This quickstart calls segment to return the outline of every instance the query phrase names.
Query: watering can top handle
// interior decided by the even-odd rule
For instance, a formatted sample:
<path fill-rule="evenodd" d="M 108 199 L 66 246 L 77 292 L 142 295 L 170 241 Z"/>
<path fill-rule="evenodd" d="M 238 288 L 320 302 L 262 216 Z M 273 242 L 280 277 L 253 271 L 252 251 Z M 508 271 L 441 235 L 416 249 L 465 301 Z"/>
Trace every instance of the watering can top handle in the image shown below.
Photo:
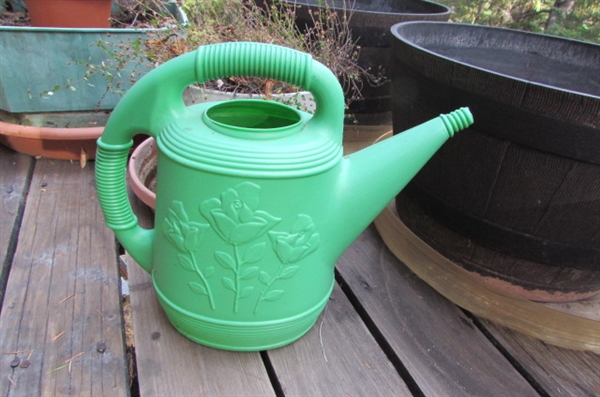
<path fill-rule="evenodd" d="M 196 51 L 196 79 L 200 83 L 224 77 L 235 76 L 250 76 L 277 79 L 309 90 L 312 82 L 312 57 L 308 54 L 280 46 L 259 43 L 233 42 L 199 47 Z"/>
<path fill-rule="evenodd" d="M 312 58 L 310 54 L 277 45 L 248 42 L 232 42 L 199 47 L 196 51 L 196 81 L 201 83 L 223 77 L 238 76 L 247 76 L 267 78 L 287 82 L 313 93 L 317 107 L 315 118 L 332 121 L 339 121 L 341 129 L 344 111 L 344 96 L 337 77 L 325 66 Z"/>
<path fill-rule="evenodd" d="M 289 83 L 311 92 L 315 100 L 317 109 L 310 122 L 326 126 L 326 130 L 337 135 L 333 138 L 341 144 L 344 112 L 344 95 L 337 77 L 325 66 L 312 58 L 309 54 L 277 45 L 249 42 L 232 42 L 201 46 L 195 51 L 180 56 L 167 62 L 146 75 L 131 88 L 121 100 L 109 119 L 101 139 L 106 143 L 123 144 L 129 141 L 135 134 L 144 133 L 154 136 L 178 114 L 187 111 L 181 94 L 189 84 L 202 83 L 223 77 L 237 76 L 271 78 Z"/>

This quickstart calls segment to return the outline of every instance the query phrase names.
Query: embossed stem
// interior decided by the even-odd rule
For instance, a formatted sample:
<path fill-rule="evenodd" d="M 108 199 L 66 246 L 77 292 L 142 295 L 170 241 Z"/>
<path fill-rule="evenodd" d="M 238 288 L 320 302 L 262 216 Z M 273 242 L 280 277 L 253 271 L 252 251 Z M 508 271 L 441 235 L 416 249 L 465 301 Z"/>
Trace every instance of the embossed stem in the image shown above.
<path fill-rule="evenodd" d="M 207 292 L 207 294 L 211 308 L 214 311 L 216 308 L 216 306 L 213 299 L 212 292 L 209 285 L 208 281 L 201 270 L 194 255 L 192 251 L 188 251 L 190 255 L 192 262 L 193 265 L 196 272 L 201 279 Z"/>
<path fill-rule="evenodd" d="M 269 291 L 272 286 L 280 277 L 284 267 L 284 264 L 281 264 L 278 269 L 276 275 L 269 282 L 266 286 L 261 292 L 258 298 L 258 300 L 255 306 L 254 313 L 255 314 L 257 314 L 259 309 L 260 305 L 264 299 L 263 298 L 268 291 Z"/>
<path fill-rule="evenodd" d="M 234 243 L 234 251 L 236 264 L 235 275 L 235 288 L 234 309 L 234 313 L 238 313 L 238 306 L 240 290 L 240 279 L 239 275 L 242 262 L 240 258 L 238 245 Z"/>

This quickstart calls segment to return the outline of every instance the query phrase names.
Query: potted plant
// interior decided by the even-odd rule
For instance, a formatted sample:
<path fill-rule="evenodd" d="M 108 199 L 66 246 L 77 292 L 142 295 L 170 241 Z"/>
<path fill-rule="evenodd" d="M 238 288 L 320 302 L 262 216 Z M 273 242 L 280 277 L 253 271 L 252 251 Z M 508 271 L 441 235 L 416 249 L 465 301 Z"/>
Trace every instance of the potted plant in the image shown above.
<path fill-rule="evenodd" d="M 95 154 L 95 140 L 102 132 L 102 128 L 110 112 L 121 97 L 120 92 L 126 90 L 131 84 L 131 80 L 147 72 L 143 64 L 131 58 L 116 66 L 120 75 L 128 77 L 117 82 L 107 78 L 115 65 L 110 63 L 118 49 L 139 46 L 155 31 L 170 28 L 151 23 L 159 16 L 170 14 L 169 23 L 173 25 L 185 23 L 185 14 L 174 4 L 167 4 L 157 0 L 115 0 L 113 28 L 65 28 L 29 26 L 27 12 L 4 13 L 3 25 L 10 24 L 14 26 L 0 26 L 0 52 L 3 56 L 0 66 L 0 143 L 27 154 L 63 159 L 92 159 Z M 123 20 L 123 16 L 130 16 L 128 21 Z"/>

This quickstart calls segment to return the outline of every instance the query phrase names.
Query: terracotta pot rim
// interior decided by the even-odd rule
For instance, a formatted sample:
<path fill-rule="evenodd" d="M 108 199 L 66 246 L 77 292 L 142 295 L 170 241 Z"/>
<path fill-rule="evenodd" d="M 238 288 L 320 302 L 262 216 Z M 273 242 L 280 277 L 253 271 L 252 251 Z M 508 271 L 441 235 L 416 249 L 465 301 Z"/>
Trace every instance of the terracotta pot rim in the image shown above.
<path fill-rule="evenodd" d="M 100 137 L 104 129 L 104 126 L 71 128 L 65 127 L 54 128 L 46 127 L 24 126 L 0 121 L 0 134 L 4 135 L 22 138 L 52 140 L 75 140 L 96 139 Z"/>

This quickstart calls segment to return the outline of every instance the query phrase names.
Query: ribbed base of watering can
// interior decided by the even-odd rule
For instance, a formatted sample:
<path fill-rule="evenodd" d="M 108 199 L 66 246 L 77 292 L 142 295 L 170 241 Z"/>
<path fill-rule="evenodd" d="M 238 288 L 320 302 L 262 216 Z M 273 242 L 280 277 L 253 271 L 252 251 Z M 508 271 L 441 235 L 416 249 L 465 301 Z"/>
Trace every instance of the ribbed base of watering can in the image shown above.
<path fill-rule="evenodd" d="M 305 312 L 290 317 L 268 321 L 229 321 L 203 316 L 183 310 L 175 305 L 162 294 L 159 289 L 156 289 L 158 299 L 172 325 L 182 334 L 189 339 L 197 343 L 219 349 L 237 351 L 259 351 L 277 348 L 287 345 L 299 339 L 311 329 L 326 306 L 334 286 L 319 303 Z"/>

